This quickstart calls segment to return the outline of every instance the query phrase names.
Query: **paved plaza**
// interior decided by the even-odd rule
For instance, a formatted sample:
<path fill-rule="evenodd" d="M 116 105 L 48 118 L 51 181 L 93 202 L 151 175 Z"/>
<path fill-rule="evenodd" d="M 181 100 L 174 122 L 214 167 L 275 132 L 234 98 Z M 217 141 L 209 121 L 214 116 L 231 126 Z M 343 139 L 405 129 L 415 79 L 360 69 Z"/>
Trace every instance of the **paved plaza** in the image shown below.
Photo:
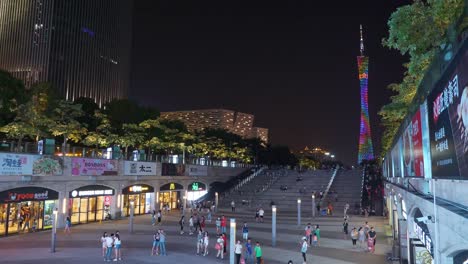
<path fill-rule="evenodd" d="M 209 256 L 196 256 L 196 236 L 180 235 L 178 223 L 180 213 L 173 212 L 163 216 L 163 222 L 161 226 L 167 234 L 167 240 L 166 245 L 168 256 L 151 256 L 152 235 L 155 229 L 151 224 L 150 215 L 135 216 L 134 234 L 129 233 L 129 220 L 125 219 L 106 222 L 72 226 L 72 235 L 65 235 L 62 229 L 57 231 L 57 253 L 50 253 L 50 231 L 32 233 L 0 238 L 0 255 L 2 264 L 11 263 L 102 263 L 100 237 L 105 230 L 109 233 L 119 230 L 121 234 L 122 244 L 122 263 L 209 263 L 229 263 L 229 255 L 223 260 L 216 259 L 214 246 L 216 230 L 213 217 L 212 223 L 207 223 L 207 230 L 210 235 Z M 378 217 L 368 217 L 369 224 L 375 227 L 378 235 L 375 254 L 366 253 L 359 249 L 353 249 L 351 240 L 344 240 L 341 217 L 322 217 L 312 220 L 306 217 L 302 219 L 302 226 L 297 227 L 297 219 L 293 213 L 283 216 L 278 212 L 277 246 L 273 248 L 271 244 L 271 223 L 270 212 L 266 212 L 266 218 L 264 223 L 255 223 L 254 212 L 221 212 L 229 218 L 235 216 L 237 223 L 237 239 L 242 239 L 241 228 L 244 220 L 249 224 L 249 234 L 253 243 L 258 240 L 263 245 L 264 263 L 271 264 L 287 263 L 291 259 L 294 264 L 303 262 L 300 253 L 300 241 L 304 233 L 304 225 L 308 222 L 320 225 L 321 233 L 320 247 L 313 247 L 308 250 L 308 263 L 342 264 L 351 263 L 387 263 L 384 256 L 391 251 L 390 238 L 385 236 L 385 219 Z M 350 229 L 364 224 L 365 218 L 352 216 L 349 225 Z M 188 229 L 188 221 L 186 221 L 186 229 Z"/>

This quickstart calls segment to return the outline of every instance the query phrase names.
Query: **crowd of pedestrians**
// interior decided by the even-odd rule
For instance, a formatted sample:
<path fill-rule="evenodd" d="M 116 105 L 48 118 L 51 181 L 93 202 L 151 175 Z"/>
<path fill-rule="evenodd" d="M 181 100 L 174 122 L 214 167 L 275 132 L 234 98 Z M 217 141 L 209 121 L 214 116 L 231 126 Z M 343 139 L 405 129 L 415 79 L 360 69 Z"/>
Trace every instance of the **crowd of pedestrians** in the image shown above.
<path fill-rule="evenodd" d="M 121 251 L 121 240 L 119 230 L 114 233 L 116 234 L 112 233 L 110 235 L 106 232 L 105 231 L 100 239 L 100 242 L 102 246 L 102 257 L 105 259 L 103 260 L 108 262 L 113 261 L 120 261 L 122 260 Z"/>

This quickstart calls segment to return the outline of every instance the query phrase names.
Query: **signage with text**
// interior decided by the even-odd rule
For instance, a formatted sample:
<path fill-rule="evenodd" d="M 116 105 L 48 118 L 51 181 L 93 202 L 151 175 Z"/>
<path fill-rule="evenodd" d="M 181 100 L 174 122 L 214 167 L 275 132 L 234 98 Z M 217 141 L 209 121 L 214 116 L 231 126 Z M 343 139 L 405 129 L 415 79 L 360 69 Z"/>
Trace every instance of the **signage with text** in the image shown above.
<path fill-rule="evenodd" d="M 160 191 L 175 191 L 182 190 L 184 189 L 182 185 L 177 183 L 168 183 L 160 187 Z"/>
<path fill-rule="evenodd" d="M 208 168 L 207 166 L 197 165 L 188 165 L 187 168 L 189 177 L 190 176 L 207 176 L 208 174 Z"/>
<path fill-rule="evenodd" d="M 36 187 L 23 187 L 19 188 L 11 189 L 6 191 L 0 192 L 0 202 L 14 202 L 31 201 L 54 200 L 58 199 L 58 192 L 46 188 Z"/>
<path fill-rule="evenodd" d="M 198 182 L 194 182 L 192 183 L 188 186 L 188 190 L 191 191 L 205 191 L 206 189 L 206 185 L 204 183 Z"/>
<path fill-rule="evenodd" d="M 181 164 L 162 163 L 161 166 L 162 166 L 161 171 L 161 175 L 164 176 L 184 176 L 185 174 L 185 165 Z"/>
<path fill-rule="evenodd" d="M 72 158 L 72 175 L 75 176 L 85 175 L 90 176 L 97 176 L 118 175 L 118 162 L 115 160 L 98 159 L 78 158 Z"/>
<path fill-rule="evenodd" d="M 151 186 L 144 184 L 138 184 L 140 185 L 135 185 L 129 186 L 125 188 L 122 190 L 122 194 L 128 194 L 143 193 L 147 193 L 154 192 L 154 188 Z"/>
<path fill-rule="evenodd" d="M 129 161 L 125 161 L 124 164 L 124 174 L 127 175 L 134 175 L 149 176 L 156 175 L 156 163 L 154 162 L 143 162 Z"/>
<path fill-rule="evenodd" d="M 114 195 L 114 189 L 105 186 L 99 185 L 91 185 L 89 186 L 85 186 L 74 190 L 69 193 L 69 197 L 71 198 L 88 197 L 101 196 L 105 196 Z"/>

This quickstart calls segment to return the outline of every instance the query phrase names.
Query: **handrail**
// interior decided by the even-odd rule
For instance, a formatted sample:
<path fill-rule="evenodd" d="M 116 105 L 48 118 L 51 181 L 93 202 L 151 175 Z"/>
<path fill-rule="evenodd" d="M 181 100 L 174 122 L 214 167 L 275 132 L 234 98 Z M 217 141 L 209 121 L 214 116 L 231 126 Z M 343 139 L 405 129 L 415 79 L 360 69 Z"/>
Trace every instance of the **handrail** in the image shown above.
<path fill-rule="evenodd" d="M 262 167 L 257 170 L 258 169 L 254 169 L 254 172 L 250 175 L 248 176 L 240 182 L 235 185 L 228 190 L 225 191 L 225 194 L 223 198 L 226 198 L 227 195 L 232 193 L 236 191 L 244 185 L 248 183 L 261 174 L 262 171 L 265 170 L 265 167 Z"/>
<path fill-rule="evenodd" d="M 328 184 L 325 191 L 324 190 L 323 198 L 320 199 L 319 204 L 321 204 L 322 200 L 325 200 L 331 187 L 336 176 L 339 168 L 337 167 L 336 167 Z"/>
<path fill-rule="evenodd" d="M 361 188 L 360 205 L 360 212 L 362 212 L 363 208 L 363 193 L 365 177 L 365 173 L 367 168 L 367 165 L 366 165 L 364 166 L 363 167 L 362 173 Z"/>

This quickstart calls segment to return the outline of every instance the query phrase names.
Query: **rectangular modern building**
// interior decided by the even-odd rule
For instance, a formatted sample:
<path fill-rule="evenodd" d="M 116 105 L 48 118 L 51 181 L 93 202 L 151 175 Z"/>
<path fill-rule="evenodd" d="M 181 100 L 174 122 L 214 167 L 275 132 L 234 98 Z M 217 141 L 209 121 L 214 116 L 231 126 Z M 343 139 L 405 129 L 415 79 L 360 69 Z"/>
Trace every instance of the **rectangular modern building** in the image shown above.
<path fill-rule="evenodd" d="M 130 77 L 130 61 L 132 34 L 132 22 L 133 0 L 80 0 L 76 1 L 54 0 L 0 0 L 0 68 L 6 70 L 24 81 L 27 87 L 38 82 L 50 82 L 66 99 L 71 100 L 81 97 L 87 97 L 92 98 L 100 105 L 115 98 L 126 98 Z"/>
<path fill-rule="evenodd" d="M 161 118 L 171 120 L 178 120 L 184 122 L 189 131 L 200 131 L 206 128 L 223 129 L 238 135 L 244 138 L 260 138 L 263 142 L 268 142 L 268 129 L 265 128 L 253 127 L 254 121 L 254 115 L 225 109 L 206 109 L 202 110 L 193 110 L 185 111 L 163 112 L 161 114 Z"/>

